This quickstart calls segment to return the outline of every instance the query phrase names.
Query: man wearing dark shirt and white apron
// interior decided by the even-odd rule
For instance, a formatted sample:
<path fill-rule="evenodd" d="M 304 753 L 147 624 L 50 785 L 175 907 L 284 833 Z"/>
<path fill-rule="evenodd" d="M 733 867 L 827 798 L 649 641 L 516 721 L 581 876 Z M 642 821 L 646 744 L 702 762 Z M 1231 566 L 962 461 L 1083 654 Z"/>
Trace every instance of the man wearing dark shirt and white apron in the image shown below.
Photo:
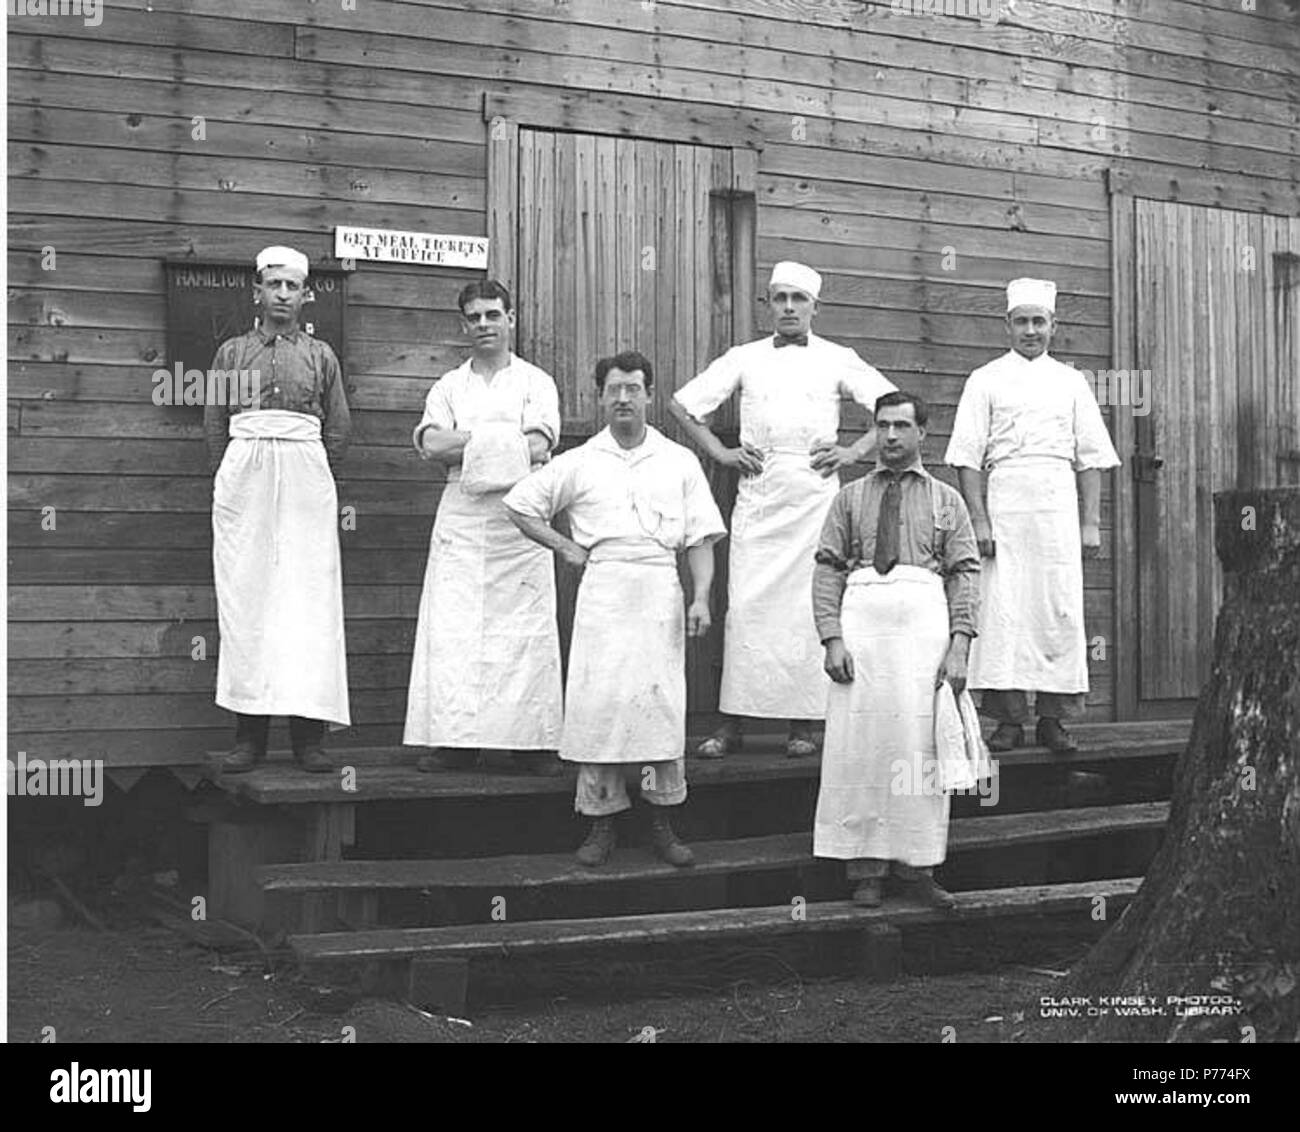
<path fill-rule="evenodd" d="M 875 407 L 880 440 L 878 468 L 839 492 L 825 519 L 815 558 L 812 595 L 816 628 L 825 648 L 824 668 L 832 680 L 814 831 L 814 857 L 845 860 L 855 903 L 874 907 L 882 901 L 882 883 L 891 871 L 922 901 L 949 908 L 955 901 L 933 880 L 932 869 L 945 861 L 950 799 L 937 780 L 936 687 L 946 680 L 957 695 L 964 691 L 969 644 L 975 629 L 980 562 L 969 516 L 958 491 L 934 479 L 921 464 L 920 446 L 929 414 L 924 400 L 897 390 L 881 397 Z"/>
<path fill-rule="evenodd" d="M 252 331 L 221 344 L 212 369 L 241 374 L 238 398 L 207 398 L 205 424 L 214 479 L 213 516 L 214 575 L 221 638 L 216 703 L 236 713 L 236 745 L 220 764 L 227 774 L 249 771 L 265 758 L 271 715 L 288 716 L 294 757 L 305 770 L 323 772 L 333 768 L 321 749 L 325 726 L 349 726 L 337 497 L 332 471 L 344 454 L 350 436 L 350 417 L 338 361 L 330 345 L 305 333 L 299 325 L 309 269 L 307 257 L 292 248 L 266 247 L 256 259 L 261 320 Z"/>

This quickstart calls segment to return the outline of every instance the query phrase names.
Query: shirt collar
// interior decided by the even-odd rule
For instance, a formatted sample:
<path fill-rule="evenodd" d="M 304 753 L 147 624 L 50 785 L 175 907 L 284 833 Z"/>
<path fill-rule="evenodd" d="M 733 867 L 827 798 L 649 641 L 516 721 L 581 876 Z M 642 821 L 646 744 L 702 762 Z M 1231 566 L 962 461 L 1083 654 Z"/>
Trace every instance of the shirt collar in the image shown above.
<path fill-rule="evenodd" d="M 1050 354 L 1046 351 L 1039 355 L 1034 359 L 1028 359 L 1013 349 L 1007 352 L 1006 358 L 1016 364 L 1024 366 L 1033 366 L 1042 363 L 1046 360 L 1052 360 Z"/>
<path fill-rule="evenodd" d="M 268 344 L 277 338 L 281 338 L 287 341 L 296 342 L 300 336 L 305 333 L 300 326 L 292 333 L 286 334 L 266 329 L 265 326 L 259 324 L 253 331 L 263 344 Z"/>
<path fill-rule="evenodd" d="M 659 446 L 662 435 L 651 425 L 647 423 L 645 440 L 639 446 L 629 449 L 622 447 L 614 437 L 608 425 L 593 437 L 591 443 L 598 449 L 624 456 L 640 456 L 652 454 Z"/>
<path fill-rule="evenodd" d="M 898 472 L 899 478 L 909 473 L 914 473 L 925 479 L 931 478 L 929 474 L 924 467 L 919 454 L 917 458 L 910 464 Z M 879 475 L 892 471 L 879 461 L 870 474 Z"/>
<path fill-rule="evenodd" d="M 482 380 L 486 380 L 477 371 L 473 369 L 473 355 L 465 358 L 460 367 L 467 375 L 478 377 Z M 511 370 L 515 365 L 518 360 L 517 356 L 510 350 L 506 365 L 495 374 L 494 378 Z"/>

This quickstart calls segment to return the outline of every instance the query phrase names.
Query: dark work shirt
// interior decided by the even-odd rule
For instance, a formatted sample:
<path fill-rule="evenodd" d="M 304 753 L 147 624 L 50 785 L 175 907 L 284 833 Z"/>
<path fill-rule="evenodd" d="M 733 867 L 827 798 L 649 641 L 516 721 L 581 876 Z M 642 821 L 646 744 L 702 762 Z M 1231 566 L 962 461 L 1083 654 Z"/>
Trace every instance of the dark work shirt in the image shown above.
<path fill-rule="evenodd" d="M 980 561 L 977 542 L 965 503 L 956 489 L 934 479 L 917 461 L 901 472 L 899 564 L 923 567 L 944 577 L 951 632 L 976 636 Z M 821 641 L 841 636 L 840 608 L 848 576 L 853 570 L 872 566 L 880 508 L 888 477 L 882 465 L 841 490 L 831 505 L 818 544 L 813 580 L 814 619 Z M 932 505 L 931 484 L 939 491 L 938 508 Z"/>
<path fill-rule="evenodd" d="M 204 422 L 212 471 L 217 471 L 229 441 L 229 420 L 235 413 L 271 409 L 287 410 L 316 416 L 322 421 L 322 439 L 331 468 L 336 467 L 346 451 L 351 432 L 351 423 L 340 365 L 329 344 L 300 330 L 283 335 L 255 329 L 221 344 L 212 363 L 212 371 L 237 371 L 239 378 L 217 382 L 223 389 L 233 390 L 237 381 L 238 395 L 205 398 Z"/>

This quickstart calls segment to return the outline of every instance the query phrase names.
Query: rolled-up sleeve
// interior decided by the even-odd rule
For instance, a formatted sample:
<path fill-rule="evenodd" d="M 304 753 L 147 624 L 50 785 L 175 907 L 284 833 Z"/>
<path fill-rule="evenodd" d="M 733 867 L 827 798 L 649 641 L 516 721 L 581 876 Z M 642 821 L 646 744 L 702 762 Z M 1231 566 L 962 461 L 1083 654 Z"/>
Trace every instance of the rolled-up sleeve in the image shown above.
<path fill-rule="evenodd" d="M 961 632 L 973 638 L 977 635 L 978 611 L 980 588 L 979 575 L 981 566 L 977 542 L 967 508 L 959 492 L 950 488 L 945 492 L 945 506 L 951 507 L 954 520 L 952 528 L 937 532 L 942 540 L 940 567 L 944 580 L 946 600 L 948 605 L 950 634 Z"/>
<path fill-rule="evenodd" d="M 983 382 L 973 376 L 967 380 L 961 395 L 955 417 L 953 429 L 944 459 L 946 465 L 982 470 L 987 452 L 990 433 L 990 400 Z"/>
<path fill-rule="evenodd" d="M 455 429 L 455 417 L 448 381 L 449 373 L 434 384 L 427 395 L 423 416 L 413 431 L 413 444 L 418 451 L 421 447 L 423 434 L 428 428 Z"/>
<path fill-rule="evenodd" d="M 841 395 L 851 399 L 874 414 L 876 401 L 882 396 L 897 389 L 894 383 L 865 361 L 852 349 L 844 348 L 844 367 L 840 380 Z"/>
<path fill-rule="evenodd" d="M 740 385 L 742 377 L 742 369 L 734 347 L 712 362 L 706 369 L 675 392 L 674 399 L 695 420 L 702 423 L 706 417 L 730 397 Z"/>
<path fill-rule="evenodd" d="M 503 502 L 507 508 L 521 515 L 548 522 L 572 502 L 574 463 L 562 456 L 531 473 L 513 486 L 505 496 Z"/>
<path fill-rule="evenodd" d="M 832 638 L 842 636 L 840 615 L 843 595 L 847 580 L 851 539 L 852 500 L 858 497 L 861 491 L 854 486 L 839 492 L 829 510 L 819 537 L 815 558 L 812 586 L 813 615 L 818 637 L 823 643 Z"/>
<path fill-rule="evenodd" d="M 553 379 L 543 370 L 533 367 L 528 374 L 523 412 L 522 432 L 536 431 L 545 435 L 552 449 L 558 441 L 561 426 L 558 393 Z"/>
<path fill-rule="evenodd" d="M 687 453 L 683 485 L 684 533 L 683 544 L 685 548 L 714 543 L 726 535 L 726 527 L 698 460 L 693 453 Z"/>
<path fill-rule="evenodd" d="M 1073 463 L 1074 471 L 1101 470 L 1119 466 L 1121 462 L 1107 431 L 1096 399 L 1084 380 L 1080 377 L 1074 399 L 1074 415 L 1075 454 Z"/>

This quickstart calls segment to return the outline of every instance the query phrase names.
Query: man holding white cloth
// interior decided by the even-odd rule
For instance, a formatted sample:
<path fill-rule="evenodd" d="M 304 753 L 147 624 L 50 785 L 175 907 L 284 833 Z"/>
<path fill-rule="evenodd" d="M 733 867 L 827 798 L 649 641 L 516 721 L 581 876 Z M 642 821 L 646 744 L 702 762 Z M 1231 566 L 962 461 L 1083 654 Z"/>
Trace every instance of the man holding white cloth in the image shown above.
<path fill-rule="evenodd" d="M 614 815 L 630 808 L 625 777 L 633 771 L 652 814 L 652 847 L 660 858 L 677 867 L 693 864 L 693 853 L 677 839 L 668 814 L 686 799 L 684 747 L 686 710 L 685 637 L 702 635 L 710 626 L 709 594 L 714 570 L 713 545 L 726 531 L 696 456 L 645 423 L 653 379 L 650 362 L 637 352 L 627 352 L 598 362 L 595 379 L 608 426 L 581 446 L 563 454 L 516 486 L 504 499 L 512 519 L 526 535 L 584 571 L 575 608 L 560 758 L 580 764 L 574 809 L 592 819 L 591 830 L 576 856 L 587 867 L 603 866 L 615 846 Z M 684 599 L 676 560 L 684 549 L 693 589 L 688 606 Z M 548 524 L 562 510 L 570 519 L 573 538 L 565 538 Z"/>
<path fill-rule="evenodd" d="M 562 769 L 552 754 L 559 744 L 562 698 L 554 573 L 550 554 L 518 533 L 502 503 L 507 491 L 548 459 L 560 433 L 558 395 L 552 377 L 510 351 L 515 318 L 509 293 L 502 284 L 491 279 L 466 285 L 458 297 L 463 329 L 472 344 L 471 358 L 433 384 L 413 440 L 422 457 L 442 463 L 448 471 L 431 536 L 410 678 L 404 744 L 438 748 L 417 760 L 420 771 L 472 766 L 483 749 L 512 751 L 516 769 L 530 773 L 553 773 Z"/>
<path fill-rule="evenodd" d="M 1000 721 L 987 746 L 995 752 L 1023 746 L 1028 690 L 1036 690 L 1037 741 L 1055 753 L 1078 749 L 1060 720 L 1081 713 L 1088 683 L 1081 557 L 1095 557 L 1100 551 L 1100 471 L 1120 464 L 1094 396 L 1082 374 L 1047 354 L 1056 328 L 1054 282 L 1023 277 L 1008 284 L 1006 321 L 1012 350 L 970 374 L 961 397 L 944 462 L 958 469 L 962 493 L 971 514 L 984 564 L 979 635 L 971 651 L 970 688 L 984 691 L 980 710 Z"/>
<path fill-rule="evenodd" d="M 879 906 L 883 881 L 890 869 L 925 902 L 951 908 L 954 899 L 934 882 L 931 869 L 945 860 L 950 802 L 940 779 L 935 728 L 936 688 L 946 680 L 958 695 L 964 690 L 970 641 L 974 634 L 980 564 L 970 518 L 958 492 L 929 475 L 919 457 L 929 410 L 917 395 L 897 391 L 881 396 L 874 415 L 880 438 L 879 463 L 874 471 L 843 489 L 832 504 L 819 539 L 812 591 L 816 628 L 825 648 L 825 670 L 832 679 L 814 833 L 814 856 L 845 860 L 856 904 Z"/>
<path fill-rule="evenodd" d="M 288 715 L 294 759 L 307 771 L 326 772 L 333 768 L 321 749 L 325 726 L 345 727 L 349 720 L 337 498 L 333 474 L 349 442 L 351 422 L 338 360 L 330 346 L 299 329 L 300 312 L 307 293 L 308 259 L 295 249 L 273 245 L 256 258 L 261 319 L 254 329 L 221 345 L 213 362 L 214 371 L 248 373 L 252 388 L 240 388 L 240 397 L 205 402 L 204 421 L 214 479 L 213 518 L 214 577 L 221 637 L 216 702 L 237 714 L 236 745 L 220 765 L 228 774 L 248 771 L 265 758 L 271 715 Z"/>
<path fill-rule="evenodd" d="M 687 435 L 719 466 L 738 469 L 741 475 L 732 521 L 720 711 L 729 719 L 697 751 L 703 757 L 719 758 L 740 744 L 742 717 L 787 719 L 787 755 L 813 755 L 812 723 L 824 717 L 828 687 L 808 606 L 813 554 L 823 520 L 839 486 L 837 471 L 868 459 L 877 439 L 873 428 L 852 446 L 837 445 L 841 400 L 851 399 L 868 409 L 895 386 L 851 350 L 810 333 L 823 281 L 816 270 L 787 260 L 774 266 L 767 293 L 774 320 L 775 335 L 732 348 L 676 392 L 669 407 Z M 705 422 L 705 418 L 738 390 L 740 394 L 740 447 L 727 449 Z"/>

